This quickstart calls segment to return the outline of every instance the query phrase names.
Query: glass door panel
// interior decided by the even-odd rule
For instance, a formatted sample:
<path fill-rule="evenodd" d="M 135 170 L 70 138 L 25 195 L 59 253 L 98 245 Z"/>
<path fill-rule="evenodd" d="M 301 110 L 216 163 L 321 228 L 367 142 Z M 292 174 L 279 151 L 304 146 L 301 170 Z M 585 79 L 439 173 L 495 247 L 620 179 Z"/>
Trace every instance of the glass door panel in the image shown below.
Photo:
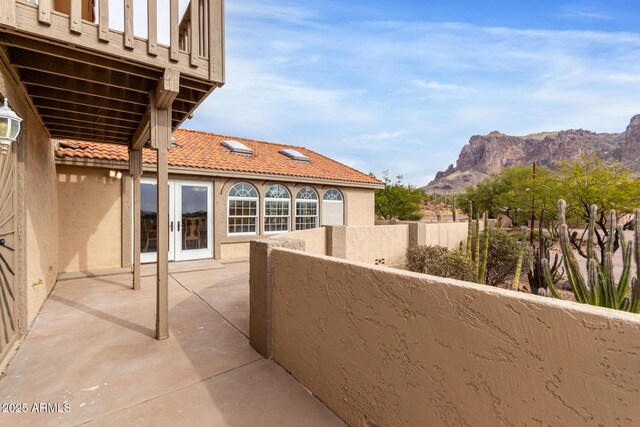
<path fill-rule="evenodd" d="M 213 256 L 212 233 L 212 214 L 211 210 L 212 190 L 212 183 L 202 183 L 190 181 L 176 181 L 175 216 L 177 220 L 176 250 L 176 260 L 182 260 L 208 258 Z"/>
<path fill-rule="evenodd" d="M 142 178 L 141 183 L 140 196 L 141 224 L 140 230 L 141 236 L 141 262 L 145 263 L 156 262 L 157 240 L 157 185 L 155 179 L 147 178 Z M 169 222 L 170 226 L 169 235 L 169 261 L 174 260 L 174 239 L 172 235 L 171 225 L 174 222 L 172 204 L 174 188 L 172 181 L 169 184 Z"/>

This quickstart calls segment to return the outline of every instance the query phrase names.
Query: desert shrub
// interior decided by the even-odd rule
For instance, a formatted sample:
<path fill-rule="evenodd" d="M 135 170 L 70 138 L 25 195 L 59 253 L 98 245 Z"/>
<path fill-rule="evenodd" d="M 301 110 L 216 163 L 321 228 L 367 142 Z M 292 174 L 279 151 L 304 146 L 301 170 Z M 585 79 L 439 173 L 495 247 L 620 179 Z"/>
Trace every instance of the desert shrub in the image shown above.
<path fill-rule="evenodd" d="M 520 251 L 522 246 L 521 239 L 523 234 L 511 234 L 499 229 L 491 229 L 489 233 L 489 244 L 486 277 L 486 284 L 494 286 L 504 283 L 507 277 L 515 273 Z M 533 257 L 533 252 L 530 246 L 526 244 L 523 260 L 522 271 L 528 271 L 530 267 Z"/>
<path fill-rule="evenodd" d="M 450 250 L 445 247 L 437 246 L 420 246 L 407 249 L 407 261 L 406 268 L 410 271 L 467 281 L 474 281 L 475 274 L 472 261 L 467 257 L 465 252 L 454 250 Z"/>

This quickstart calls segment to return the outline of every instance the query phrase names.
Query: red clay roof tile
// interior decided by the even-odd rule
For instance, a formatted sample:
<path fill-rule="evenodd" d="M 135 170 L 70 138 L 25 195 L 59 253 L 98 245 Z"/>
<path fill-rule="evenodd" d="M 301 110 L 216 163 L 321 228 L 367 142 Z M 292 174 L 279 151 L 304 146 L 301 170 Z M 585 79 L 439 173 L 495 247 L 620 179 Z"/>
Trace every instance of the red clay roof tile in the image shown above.
<path fill-rule="evenodd" d="M 206 132 L 183 129 L 177 129 L 174 133 L 177 145 L 169 151 L 168 160 L 171 166 L 220 170 L 264 174 L 272 174 L 295 177 L 315 178 L 366 184 L 382 185 L 382 181 L 303 147 L 293 146 L 221 135 Z M 56 154 L 60 157 L 97 159 L 121 161 L 128 161 L 127 146 L 74 140 L 59 140 L 59 146 Z M 232 153 L 220 143 L 225 139 L 240 141 L 254 152 L 251 157 Z M 293 160 L 278 152 L 285 148 L 292 148 L 309 157 L 309 162 L 301 162 Z M 157 158 L 155 150 L 144 148 L 143 153 L 143 162 L 151 164 L 156 163 Z"/>

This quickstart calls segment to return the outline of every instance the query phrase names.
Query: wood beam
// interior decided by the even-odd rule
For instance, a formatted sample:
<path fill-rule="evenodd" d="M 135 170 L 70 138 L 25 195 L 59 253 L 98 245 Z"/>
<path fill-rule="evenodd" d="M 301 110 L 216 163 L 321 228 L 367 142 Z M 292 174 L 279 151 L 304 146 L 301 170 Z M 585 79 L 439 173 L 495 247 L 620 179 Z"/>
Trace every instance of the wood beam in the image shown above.
<path fill-rule="evenodd" d="M 145 107 L 138 104 L 130 103 L 123 99 L 119 100 L 115 100 L 86 94 L 57 89 L 34 86 L 27 84 L 27 90 L 30 96 L 41 99 L 46 99 L 55 101 L 62 100 L 80 105 L 99 108 L 104 110 L 113 111 L 117 111 L 127 113 L 134 113 L 142 115 L 145 111 Z"/>
<path fill-rule="evenodd" d="M 68 117 L 66 114 L 61 114 L 57 117 L 53 116 L 53 117 L 46 114 L 40 114 L 47 128 L 48 127 L 53 124 L 60 124 L 75 127 L 82 127 L 89 126 L 101 130 L 107 130 L 126 133 L 127 135 L 131 135 L 137 128 L 130 123 L 125 126 L 117 125 L 113 123 L 113 120 L 103 117 L 94 118 L 97 120 L 80 120 Z"/>
<path fill-rule="evenodd" d="M 51 137 L 55 139 L 68 139 L 86 141 L 90 141 L 102 143 L 110 143 L 124 145 L 129 144 L 127 139 L 114 138 L 106 137 L 94 134 L 88 134 L 70 133 L 58 131 L 51 131 Z"/>
<path fill-rule="evenodd" d="M 141 246 L 141 221 L 140 188 L 141 183 L 140 179 L 143 169 L 143 161 L 142 150 L 133 150 L 129 148 L 129 158 L 130 174 L 132 178 L 133 186 L 132 196 L 133 200 L 133 257 L 132 261 L 133 275 L 133 289 L 138 291 L 141 287 L 141 264 L 140 260 Z"/>
<path fill-rule="evenodd" d="M 24 51 L 30 51 L 37 52 L 43 55 L 51 56 L 72 61 L 75 63 L 90 65 L 107 69 L 114 69 L 123 72 L 127 74 L 149 79 L 156 82 L 162 72 L 155 69 L 144 67 L 119 60 L 115 58 L 106 57 L 69 48 L 68 46 L 50 42 L 22 37 L 18 35 L 9 33 L 4 33 L 0 35 L 0 43 Z"/>
<path fill-rule="evenodd" d="M 131 144 L 132 150 L 141 150 L 144 145 L 151 139 L 150 130 L 151 114 L 150 109 L 148 109 L 140 122 L 138 127 L 135 132 L 131 140 Z"/>
<path fill-rule="evenodd" d="M 150 129 L 152 146 L 157 147 L 157 204 L 158 208 L 157 225 L 157 293 L 156 316 L 156 338 L 160 340 L 168 338 L 169 334 L 168 313 L 168 253 L 169 243 L 168 170 L 168 148 L 171 137 L 171 106 L 167 109 L 157 109 L 154 91 L 150 93 L 151 101 L 150 107 L 152 124 Z"/>
<path fill-rule="evenodd" d="M 48 129 L 53 133 L 58 132 L 83 133 L 87 133 L 99 135 L 112 138 L 121 138 L 127 140 L 130 138 L 131 132 L 127 132 L 108 130 L 103 128 L 94 126 L 84 126 L 80 124 L 69 125 L 55 122 L 47 122 L 46 124 Z"/>
<path fill-rule="evenodd" d="M 170 107 L 180 91 L 180 74 L 177 70 L 171 69 L 166 69 L 163 75 L 157 85 L 155 91 L 155 106 L 159 109 L 163 110 Z"/>
<path fill-rule="evenodd" d="M 132 188 L 132 180 L 130 174 L 126 173 L 123 173 L 121 179 L 121 268 L 133 268 L 132 256 L 133 248 L 132 244 L 133 240 L 133 232 L 132 228 L 134 220 L 132 216 L 133 212 L 132 203 L 133 203 Z"/>
<path fill-rule="evenodd" d="M 58 89 L 75 93 L 96 96 L 101 98 L 119 101 L 123 101 L 145 107 L 145 109 L 148 105 L 148 95 L 137 92 L 130 91 L 120 88 L 108 86 L 102 84 L 86 82 L 81 82 L 71 79 L 60 79 L 53 75 L 32 70 L 23 69 L 20 73 L 21 80 L 25 85 L 53 89 Z"/>
<path fill-rule="evenodd" d="M 34 110 L 38 112 L 38 115 L 42 117 L 56 120 L 63 119 L 92 124 L 110 123 L 108 125 L 124 128 L 130 128 L 134 132 L 138 125 L 139 120 L 125 120 L 115 119 L 111 117 L 94 115 L 49 108 L 41 107 L 36 110 L 34 106 Z"/>
<path fill-rule="evenodd" d="M 75 104 L 62 101 L 57 101 L 45 100 L 41 103 L 38 102 L 39 98 L 33 97 L 32 99 L 37 109 L 44 108 L 52 110 L 57 110 L 74 113 L 79 113 L 93 116 L 118 119 L 128 121 L 135 123 L 139 123 L 144 114 L 123 113 L 122 112 L 107 110 L 101 108 L 82 106 Z"/>
<path fill-rule="evenodd" d="M 22 69 L 28 69 L 45 72 L 64 78 L 71 78 L 118 87 L 125 89 L 144 93 L 148 92 L 154 82 L 149 79 L 127 74 L 113 69 L 107 69 L 90 65 L 83 65 L 70 60 L 65 60 L 37 54 L 37 53 L 19 49 L 10 49 L 10 58 L 13 66 Z"/>

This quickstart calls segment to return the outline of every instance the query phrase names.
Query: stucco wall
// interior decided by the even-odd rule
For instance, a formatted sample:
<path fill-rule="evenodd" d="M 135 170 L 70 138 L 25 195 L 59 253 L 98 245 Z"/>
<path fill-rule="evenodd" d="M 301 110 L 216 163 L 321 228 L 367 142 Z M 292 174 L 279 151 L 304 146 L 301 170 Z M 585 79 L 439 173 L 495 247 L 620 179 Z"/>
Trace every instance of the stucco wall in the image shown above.
<path fill-rule="evenodd" d="M 461 242 L 465 248 L 468 230 L 468 224 L 465 222 L 450 222 L 448 223 L 423 223 L 425 228 L 425 238 L 424 242 L 419 242 L 420 245 L 434 245 L 443 246 L 452 249 L 459 249 Z"/>
<path fill-rule="evenodd" d="M 375 222 L 375 190 L 371 189 L 363 189 L 351 188 L 349 189 L 343 189 L 346 200 L 346 221 L 345 225 L 350 226 L 373 226 Z"/>
<path fill-rule="evenodd" d="M 245 258 L 249 257 L 250 249 L 250 242 L 239 242 L 237 243 L 225 243 L 220 246 L 220 258 L 224 259 L 235 258 Z"/>
<path fill-rule="evenodd" d="M 18 198 L 18 222 L 19 244 L 24 246 L 15 249 L 22 259 L 18 259 L 15 267 L 22 317 L 17 321 L 23 333 L 32 321 L 55 284 L 58 268 L 57 249 L 58 241 L 57 190 L 56 192 L 55 165 L 51 143 L 45 130 L 16 87 L 15 81 L 11 78 L 4 65 L 0 63 L 0 93 L 9 99 L 12 107 L 23 120 L 20 134 L 15 146 L 17 154 L 17 164 L 16 171 L 18 182 L 15 190 Z"/>
<path fill-rule="evenodd" d="M 327 244 L 326 227 L 299 231 L 289 233 L 275 237 L 277 239 L 295 239 L 305 241 L 305 252 L 315 255 L 327 255 Z"/>
<path fill-rule="evenodd" d="M 346 259 L 356 261 L 371 263 L 375 263 L 379 260 L 384 260 L 382 263 L 389 265 L 405 264 L 406 254 L 406 250 L 409 246 L 409 226 L 405 224 L 400 225 L 379 226 L 361 227 L 346 227 Z"/>
<path fill-rule="evenodd" d="M 58 168 L 58 183 L 59 247 L 60 271 L 65 272 L 91 271 L 109 268 L 117 268 L 122 266 L 121 245 L 122 224 L 121 199 L 122 185 L 120 179 L 109 177 L 109 169 L 68 166 L 60 166 Z"/>
<path fill-rule="evenodd" d="M 388 426 L 485 425 L 639 425 L 637 402 L 640 397 L 640 355 L 637 350 L 640 339 L 640 319 L 635 315 L 515 292 L 356 263 L 281 249 L 271 251 L 273 358 L 299 380 L 331 409 L 353 426 L 372 425 Z"/>

